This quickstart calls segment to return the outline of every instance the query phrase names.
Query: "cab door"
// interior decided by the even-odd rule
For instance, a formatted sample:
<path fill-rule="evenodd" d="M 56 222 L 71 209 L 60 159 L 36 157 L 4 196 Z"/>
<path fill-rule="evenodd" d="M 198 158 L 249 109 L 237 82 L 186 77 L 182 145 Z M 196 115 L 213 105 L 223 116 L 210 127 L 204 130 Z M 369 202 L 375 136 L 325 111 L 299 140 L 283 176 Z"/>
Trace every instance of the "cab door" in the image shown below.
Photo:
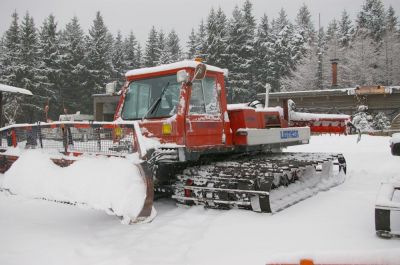
<path fill-rule="evenodd" d="M 221 107 L 218 89 L 217 76 L 209 74 L 203 80 L 195 80 L 192 85 L 191 93 L 186 120 L 186 145 L 189 147 L 212 147 L 224 145 L 225 139 L 225 135 L 223 129 L 223 117 L 221 114 Z"/>

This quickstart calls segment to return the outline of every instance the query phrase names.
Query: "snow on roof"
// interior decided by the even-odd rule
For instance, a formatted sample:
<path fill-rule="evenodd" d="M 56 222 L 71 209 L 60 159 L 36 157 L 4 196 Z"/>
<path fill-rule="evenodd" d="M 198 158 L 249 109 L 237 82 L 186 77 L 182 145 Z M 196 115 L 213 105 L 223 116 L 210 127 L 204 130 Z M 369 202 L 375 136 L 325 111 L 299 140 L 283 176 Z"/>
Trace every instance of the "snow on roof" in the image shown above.
<path fill-rule="evenodd" d="M 158 72 L 171 70 L 185 68 L 195 68 L 198 64 L 199 66 L 200 62 L 188 60 L 184 60 L 179 62 L 152 67 L 146 68 L 142 68 L 128 71 L 125 75 L 126 77 L 131 76 L 140 75 Z M 213 66 L 209 65 L 206 65 L 208 71 L 211 71 L 223 73 L 226 77 L 228 74 L 228 70 Z"/>
<path fill-rule="evenodd" d="M 399 188 L 400 187 L 400 183 L 393 182 L 395 183 L 382 183 L 376 200 L 376 206 L 380 207 L 384 207 L 395 208 L 400 209 L 400 202 L 396 201 L 393 197 L 394 197 L 395 190 Z"/>
<path fill-rule="evenodd" d="M 251 107 L 246 103 L 237 103 L 235 104 L 227 104 L 227 110 L 230 111 L 234 110 L 249 109 L 255 109 Z"/>
<path fill-rule="evenodd" d="M 350 116 L 349 115 L 341 114 L 327 114 L 309 113 L 305 113 L 292 111 L 291 110 L 290 115 L 291 120 L 298 121 L 308 121 L 317 120 L 315 121 L 322 120 L 350 120 Z"/>
<path fill-rule="evenodd" d="M 1 84 L 0 85 L 0 92 L 4 92 L 17 93 L 28 95 L 33 95 L 32 92 L 26 89 L 14 87 L 12 86 Z"/>

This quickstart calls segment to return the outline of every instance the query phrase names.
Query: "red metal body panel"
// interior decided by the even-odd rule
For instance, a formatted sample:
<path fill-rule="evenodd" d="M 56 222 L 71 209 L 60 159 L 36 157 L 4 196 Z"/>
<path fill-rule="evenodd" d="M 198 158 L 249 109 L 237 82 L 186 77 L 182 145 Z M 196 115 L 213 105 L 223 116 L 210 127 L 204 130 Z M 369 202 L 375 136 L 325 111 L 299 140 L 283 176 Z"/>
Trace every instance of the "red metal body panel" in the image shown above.
<path fill-rule="evenodd" d="M 342 119 L 318 119 L 320 120 L 300 121 L 292 121 L 292 127 L 301 127 L 306 126 L 310 127 L 311 132 L 320 134 L 321 133 L 347 134 L 347 128 L 346 121 L 348 120 Z"/>

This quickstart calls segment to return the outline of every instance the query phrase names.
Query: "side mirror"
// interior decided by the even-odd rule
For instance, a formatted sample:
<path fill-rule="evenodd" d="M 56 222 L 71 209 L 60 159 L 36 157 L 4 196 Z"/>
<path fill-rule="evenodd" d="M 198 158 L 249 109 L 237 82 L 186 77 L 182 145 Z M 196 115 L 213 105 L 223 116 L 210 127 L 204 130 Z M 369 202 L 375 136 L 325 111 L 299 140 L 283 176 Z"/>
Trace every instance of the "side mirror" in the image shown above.
<path fill-rule="evenodd" d="M 185 71 L 187 70 L 181 70 L 177 72 L 177 81 L 178 83 L 185 82 L 185 83 L 189 81 L 189 74 Z"/>
<path fill-rule="evenodd" d="M 192 81 L 195 80 L 199 80 L 204 79 L 204 78 L 206 74 L 207 68 L 206 70 L 206 65 L 202 63 L 201 63 L 196 66 L 194 76 Z"/>

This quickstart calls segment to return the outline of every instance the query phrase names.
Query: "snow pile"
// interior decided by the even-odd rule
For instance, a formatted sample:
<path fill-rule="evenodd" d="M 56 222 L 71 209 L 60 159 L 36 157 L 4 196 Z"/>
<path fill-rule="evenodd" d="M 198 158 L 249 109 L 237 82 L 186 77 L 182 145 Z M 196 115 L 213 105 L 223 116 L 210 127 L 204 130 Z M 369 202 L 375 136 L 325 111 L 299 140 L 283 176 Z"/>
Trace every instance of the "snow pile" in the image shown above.
<path fill-rule="evenodd" d="M 20 157 L 4 175 L 2 186 L 3 189 L 8 189 L 11 193 L 21 195 L 32 198 L 43 198 L 56 201 L 75 203 L 96 209 L 103 210 L 110 214 L 114 214 L 123 218 L 122 223 L 128 223 L 136 218 L 139 214 L 143 206 L 146 195 L 146 187 L 139 170 L 130 159 L 98 157 L 93 158 L 87 157 L 78 160 L 68 167 L 62 168 L 54 164 L 50 159 L 49 155 L 39 150 L 30 150 L 23 153 Z"/>

